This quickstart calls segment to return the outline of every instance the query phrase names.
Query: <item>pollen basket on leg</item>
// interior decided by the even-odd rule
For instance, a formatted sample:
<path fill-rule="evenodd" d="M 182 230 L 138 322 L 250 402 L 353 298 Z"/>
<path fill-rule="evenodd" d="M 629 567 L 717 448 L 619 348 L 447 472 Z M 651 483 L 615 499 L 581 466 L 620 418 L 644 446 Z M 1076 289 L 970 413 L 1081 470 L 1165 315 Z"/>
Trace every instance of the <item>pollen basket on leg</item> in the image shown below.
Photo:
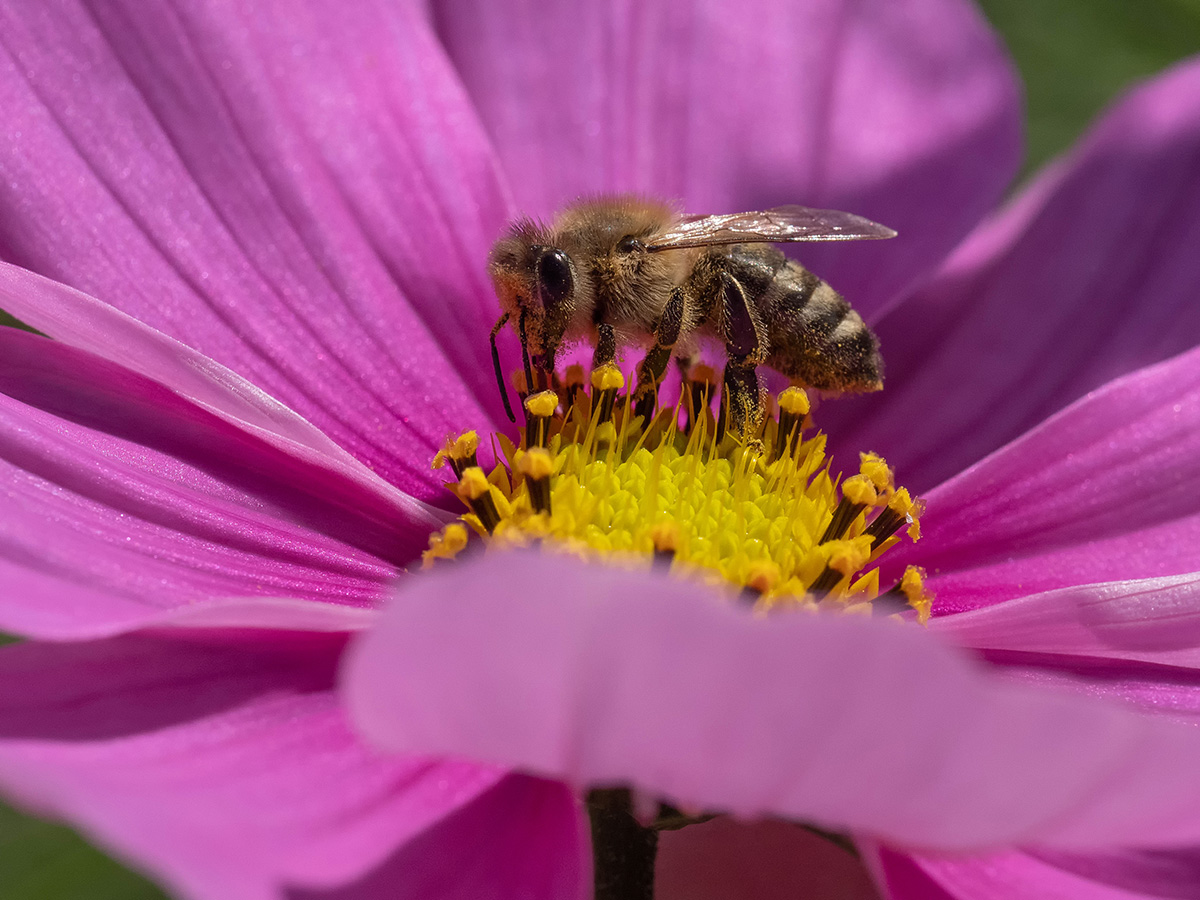
<path fill-rule="evenodd" d="M 761 609 L 833 607 L 883 615 L 914 609 L 921 622 L 928 616 L 929 602 L 921 571 L 912 568 L 893 589 L 881 589 L 877 562 L 898 540 L 918 540 L 922 503 L 896 484 L 886 461 L 871 453 L 862 454 L 857 471 L 844 476 L 833 470 L 825 452 L 825 435 L 813 430 L 807 394 L 789 387 L 754 435 L 725 434 L 710 406 L 711 380 L 702 381 L 705 391 L 686 378 L 677 405 L 664 407 L 639 401 L 618 369 L 611 364 L 598 367 L 586 378 L 572 370 L 550 390 L 521 395 L 526 420 L 518 444 L 500 432 L 490 440 L 494 461 L 488 469 L 479 464 L 480 441 L 474 431 L 451 437 L 432 463 L 437 469 L 447 465 L 457 480 L 446 484 L 465 506 L 462 517 L 432 537 L 423 565 L 443 564 L 475 544 L 486 548 L 532 546 L 614 564 L 664 568 L 674 574 L 728 586 L 732 597 Z"/>

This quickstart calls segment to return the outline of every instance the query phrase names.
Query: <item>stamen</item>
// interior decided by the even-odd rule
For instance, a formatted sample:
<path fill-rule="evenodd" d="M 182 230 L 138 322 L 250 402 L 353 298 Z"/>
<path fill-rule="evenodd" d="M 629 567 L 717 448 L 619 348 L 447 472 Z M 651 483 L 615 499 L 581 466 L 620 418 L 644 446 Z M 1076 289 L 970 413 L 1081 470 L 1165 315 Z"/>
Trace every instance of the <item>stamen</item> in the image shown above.
<path fill-rule="evenodd" d="M 564 402 L 564 419 L 569 419 L 571 409 L 579 400 L 584 391 L 586 381 L 583 365 L 573 364 L 566 369 L 564 384 L 565 397 Z"/>
<path fill-rule="evenodd" d="M 925 624 L 931 611 L 932 597 L 924 587 L 925 571 L 919 567 L 908 566 L 900 581 L 888 591 L 873 601 L 872 611 L 875 616 L 884 616 L 904 612 L 910 609 L 916 611 L 919 623 Z"/>
<path fill-rule="evenodd" d="M 447 442 L 434 465 L 449 464 L 460 480 L 450 486 L 469 511 L 431 540 L 422 562 L 429 566 L 455 557 L 472 541 L 481 539 L 485 547 L 529 546 L 601 560 L 629 560 L 638 556 L 673 575 L 724 585 L 762 613 L 804 607 L 843 608 L 882 615 L 907 607 L 927 616 L 929 600 L 916 569 L 906 573 L 900 584 L 881 596 L 876 561 L 903 537 L 897 533 L 907 523 L 909 539 L 917 540 L 921 503 L 895 485 L 892 471 L 881 457 L 863 453 L 858 472 L 844 479 L 830 469 L 822 433 L 804 434 L 811 425 L 808 395 L 795 387 L 782 393 L 770 421 L 751 438 L 719 434 L 719 424 L 708 402 L 715 374 L 695 366 L 674 409 L 652 409 L 648 421 L 637 408 L 616 365 L 599 365 L 585 381 L 583 370 L 572 367 L 555 387 L 524 397 L 526 424 L 520 444 L 500 433 L 491 442 L 499 458 L 489 472 L 478 465 L 478 435 L 469 431 Z"/>
<path fill-rule="evenodd" d="M 488 533 L 493 533 L 500 521 L 500 516 L 492 493 L 492 489 L 482 469 L 478 467 L 471 467 L 464 471 L 459 484 L 459 493 Z"/>
<path fill-rule="evenodd" d="M 593 371 L 591 378 L 594 394 L 594 417 L 598 423 L 608 422 L 612 417 L 615 401 L 618 393 L 624 386 L 624 377 L 616 366 L 611 364 L 606 364 Z"/>
<path fill-rule="evenodd" d="M 461 478 L 464 470 L 469 467 L 477 466 L 477 451 L 479 440 L 476 431 L 467 431 L 452 441 L 448 441 L 445 448 L 437 453 L 432 464 L 432 468 L 437 469 L 442 468 L 443 464 L 448 463 L 457 478 Z"/>
<path fill-rule="evenodd" d="M 553 459 L 548 451 L 539 446 L 526 451 L 518 460 L 518 470 L 525 478 L 533 508 L 538 513 L 551 514 L 550 480 L 554 467 Z"/>
<path fill-rule="evenodd" d="M 669 568 L 675 557 L 680 544 L 680 528 L 673 522 L 660 522 L 651 529 L 650 536 L 653 547 L 653 556 L 655 565 Z"/>
<path fill-rule="evenodd" d="M 915 534 L 919 536 L 919 517 L 924 507 L 920 501 L 913 501 L 906 489 L 900 487 L 892 496 L 887 505 L 867 527 L 866 532 L 872 539 L 872 547 L 874 548 L 889 538 L 905 524 L 915 528 Z"/>
<path fill-rule="evenodd" d="M 807 395 L 802 389 L 790 387 L 779 396 L 779 410 L 778 431 L 772 451 L 772 461 L 784 456 L 791 456 L 795 451 L 800 441 L 805 419 L 810 410 L 810 402 Z"/>
<path fill-rule="evenodd" d="M 741 594 L 743 600 L 754 603 L 774 588 L 781 581 L 781 573 L 778 565 L 769 560 L 754 560 L 748 567 L 746 581 Z"/>
<path fill-rule="evenodd" d="M 830 523 L 818 543 L 823 543 L 843 537 L 859 514 L 870 505 L 874 505 L 878 497 L 876 488 L 866 476 L 858 475 L 847 479 L 842 486 L 842 498 L 832 517 Z"/>
<path fill-rule="evenodd" d="M 551 420 L 559 403 L 558 395 L 553 391 L 543 391 L 530 396 L 523 402 L 526 412 L 526 447 L 545 447 L 549 438 Z"/>
<path fill-rule="evenodd" d="M 465 526 L 459 523 L 451 523 L 442 531 L 431 536 L 429 543 L 429 549 L 422 553 L 422 568 L 430 568 L 436 559 L 454 559 L 468 544 L 468 532 Z"/>

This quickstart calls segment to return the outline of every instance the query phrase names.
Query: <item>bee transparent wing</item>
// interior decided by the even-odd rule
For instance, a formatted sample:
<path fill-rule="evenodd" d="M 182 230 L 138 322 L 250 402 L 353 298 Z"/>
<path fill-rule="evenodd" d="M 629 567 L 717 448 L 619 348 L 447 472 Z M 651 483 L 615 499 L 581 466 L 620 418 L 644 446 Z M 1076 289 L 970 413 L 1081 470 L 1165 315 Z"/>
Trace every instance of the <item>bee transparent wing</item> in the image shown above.
<path fill-rule="evenodd" d="M 886 239 L 896 236 L 896 231 L 864 218 L 847 212 L 815 209 L 796 205 L 788 205 L 767 210 L 721 215 L 681 217 L 666 231 L 655 236 L 647 245 L 647 250 L 656 251 L 725 244 Z"/>

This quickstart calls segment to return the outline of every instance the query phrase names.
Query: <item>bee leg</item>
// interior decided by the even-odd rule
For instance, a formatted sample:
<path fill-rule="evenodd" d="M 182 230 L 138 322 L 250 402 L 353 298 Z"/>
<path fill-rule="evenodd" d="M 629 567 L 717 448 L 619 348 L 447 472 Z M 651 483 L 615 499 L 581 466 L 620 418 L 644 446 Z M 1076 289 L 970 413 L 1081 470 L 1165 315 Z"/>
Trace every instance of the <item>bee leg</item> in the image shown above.
<path fill-rule="evenodd" d="M 611 324 L 602 323 L 597 326 L 598 336 L 593 358 L 593 369 L 609 364 L 614 362 L 616 351 L 616 339 L 614 330 Z"/>
<path fill-rule="evenodd" d="M 762 362 L 765 355 L 759 328 L 742 285 L 728 273 L 722 273 L 721 278 L 723 299 L 727 362 L 724 373 L 723 395 L 717 433 L 724 436 L 727 426 L 739 438 L 748 438 L 756 432 L 765 414 L 762 383 L 757 375 L 757 366 Z"/>
<path fill-rule="evenodd" d="M 655 332 L 655 343 L 639 366 L 636 390 L 634 396 L 634 414 L 642 416 L 644 421 L 648 420 L 654 408 L 658 387 L 663 377 L 682 326 L 684 306 L 683 292 L 675 288 L 665 307 Z"/>

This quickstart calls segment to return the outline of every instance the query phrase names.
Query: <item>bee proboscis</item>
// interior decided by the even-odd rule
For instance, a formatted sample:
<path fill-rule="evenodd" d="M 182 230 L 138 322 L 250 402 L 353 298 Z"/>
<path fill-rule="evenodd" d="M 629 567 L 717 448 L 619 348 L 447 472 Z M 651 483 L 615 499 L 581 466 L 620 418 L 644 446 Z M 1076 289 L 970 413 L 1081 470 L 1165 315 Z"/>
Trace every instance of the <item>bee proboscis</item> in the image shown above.
<path fill-rule="evenodd" d="M 620 195 L 585 199 L 567 207 L 548 225 L 524 218 L 513 223 L 491 251 L 488 267 L 504 312 L 491 333 L 492 356 L 506 411 L 512 417 L 501 374 L 496 335 L 511 320 L 520 338 L 527 385 L 546 387 L 562 347 L 584 339 L 594 344 L 594 366 L 612 362 L 619 346 L 646 346 L 634 395 L 637 412 L 649 412 L 671 356 L 686 358 L 695 352 L 697 340 L 708 336 L 725 344 L 724 402 L 733 429 L 744 434 L 758 426 L 765 408 L 758 366 L 767 365 L 803 386 L 834 392 L 869 392 L 882 387 L 882 364 L 876 338 L 856 311 L 828 284 L 769 244 L 780 242 L 881 239 L 896 236 L 891 229 L 850 213 L 791 205 L 760 211 L 704 216 L 682 216 L 665 203 Z"/>

